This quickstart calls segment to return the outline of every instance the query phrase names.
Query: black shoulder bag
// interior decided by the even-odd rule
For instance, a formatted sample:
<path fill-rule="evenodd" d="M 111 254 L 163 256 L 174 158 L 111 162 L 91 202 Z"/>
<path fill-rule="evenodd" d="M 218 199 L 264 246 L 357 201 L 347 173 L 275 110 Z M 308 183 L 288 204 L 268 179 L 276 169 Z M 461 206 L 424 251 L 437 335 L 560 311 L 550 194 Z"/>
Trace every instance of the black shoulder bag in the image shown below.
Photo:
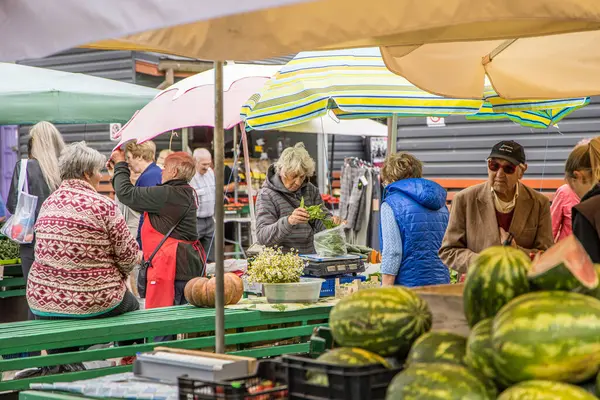
<path fill-rule="evenodd" d="M 165 242 L 170 236 L 176 228 L 182 221 L 192 207 L 193 202 L 190 205 L 179 219 L 170 229 L 163 237 L 148 259 L 141 264 L 139 272 L 137 279 L 137 288 L 140 298 L 146 298 L 147 278 L 148 269 L 151 265 L 153 259 L 162 246 Z"/>

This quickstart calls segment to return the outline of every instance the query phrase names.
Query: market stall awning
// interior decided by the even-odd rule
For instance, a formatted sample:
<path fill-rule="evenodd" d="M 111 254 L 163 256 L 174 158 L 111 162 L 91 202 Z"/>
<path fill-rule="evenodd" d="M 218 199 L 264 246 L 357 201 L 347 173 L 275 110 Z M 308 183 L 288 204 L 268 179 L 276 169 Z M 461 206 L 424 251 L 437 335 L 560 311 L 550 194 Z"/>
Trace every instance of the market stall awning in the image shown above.
<path fill-rule="evenodd" d="M 138 110 L 145 106 L 158 93 L 156 89 L 91 76 L 7 63 L 0 63 L 0 125 L 36 123 L 43 120 L 55 123 L 71 124 L 82 123 L 102 123 L 125 122 Z"/>
<path fill-rule="evenodd" d="M 306 52 L 300 53 L 274 76 L 259 93 L 251 97 L 241 112 L 249 128 L 260 130 L 276 129 L 308 121 L 314 118 L 326 115 L 331 110 L 340 118 L 365 118 L 399 116 L 436 116 L 443 117 L 451 115 L 475 116 L 479 119 L 507 118 L 523 126 L 543 128 L 556 123 L 573 111 L 589 103 L 589 98 L 542 100 L 507 100 L 498 96 L 489 84 L 478 99 L 460 99 L 443 97 L 423 91 L 403 78 L 390 72 L 385 65 L 378 47 L 360 49 Z"/>

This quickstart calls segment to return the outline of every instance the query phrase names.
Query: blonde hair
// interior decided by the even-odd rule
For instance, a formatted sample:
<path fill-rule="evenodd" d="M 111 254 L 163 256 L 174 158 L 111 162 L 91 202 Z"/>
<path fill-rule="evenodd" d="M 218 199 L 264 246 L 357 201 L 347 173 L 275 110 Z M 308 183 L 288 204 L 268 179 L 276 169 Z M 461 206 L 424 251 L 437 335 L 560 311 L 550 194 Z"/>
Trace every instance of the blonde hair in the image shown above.
<path fill-rule="evenodd" d="M 408 153 L 401 152 L 399 153 L 394 153 L 387 156 L 385 160 L 381 171 L 382 181 L 386 184 L 390 184 L 399 180 L 410 178 L 421 178 L 422 176 L 423 165 L 421 161 L 414 156 Z"/>
<path fill-rule="evenodd" d="M 165 160 L 165 170 L 173 168 L 177 170 L 176 179 L 182 179 L 188 182 L 191 181 L 195 174 L 195 162 L 192 156 L 185 152 L 181 151 L 179 152 L 175 152 L 169 155 Z"/>
<path fill-rule="evenodd" d="M 126 148 L 126 152 L 130 152 L 133 157 L 136 158 L 140 157 L 147 162 L 151 162 L 155 161 L 156 149 L 156 144 L 152 141 L 148 141 L 141 144 L 138 144 L 134 142 L 127 143 Z"/>
<path fill-rule="evenodd" d="M 37 160 L 45 180 L 52 193 L 61 184 L 61 179 L 59 165 L 59 158 L 61 153 L 65 146 L 62 136 L 56 127 L 51 122 L 41 121 L 36 124 L 31 128 L 29 133 L 28 154 L 29 158 Z"/>
<path fill-rule="evenodd" d="M 580 144 L 576 146 L 570 154 L 565 165 L 565 173 L 570 178 L 575 178 L 574 171 L 581 171 L 590 172 L 592 177 L 592 183 L 595 184 L 600 182 L 600 136 L 592 139 L 586 144 Z"/>
<path fill-rule="evenodd" d="M 101 171 L 106 162 L 106 157 L 94 149 L 86 145 L 85 141 L 71 143 L 65 147 L 59 159 L 59 165 L 62 180 L 77 179 L 85 180 L 86 174 L 90 176 L 97 172 Z"/>
<path fill-rule="evenodd" d="M 305 148 L 304 144 L 301 142 L 295 145 L 295 146 L 284 149 L 275 165 L 276 172 L 282 174 L 287 175 L 291 174 L 302 175 L 309 177 L 313 176 L 315 172 L 315 163 Z"/>

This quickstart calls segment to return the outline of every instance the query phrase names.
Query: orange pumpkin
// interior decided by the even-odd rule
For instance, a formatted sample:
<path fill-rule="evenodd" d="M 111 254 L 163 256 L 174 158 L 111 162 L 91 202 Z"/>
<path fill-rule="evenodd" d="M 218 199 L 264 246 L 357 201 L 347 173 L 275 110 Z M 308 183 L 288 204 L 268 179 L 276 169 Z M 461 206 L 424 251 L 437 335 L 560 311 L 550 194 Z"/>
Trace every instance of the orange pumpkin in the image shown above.
<path fill-rule="evenodd" d="M 216 285 L 216 277 L 210 279 L 204 278 L 195 278 L 189 281 L 184 290 L 184 294 L 189 303 L 198 307 L 215 307 Z M 224 301 L 225 305 L 237 304 L 243 296 L 243 283 L 240 277 L 232 273 L 226 273 L 224 276 Z"/>
<path fill-rule="evenodd" d="M 192 293 L 191 297 L 192 301 L 191 304 L 195 306 L 200 307 L 204 305 L 205 299 L 205 288 L 209 281 L 209 279 L 202 277 L 200 277 L 193 283 L 191 293 Z"/>
<path fill-rule="evenodd" d="M 200 277 L 196 277 L 187 282 L 187 283 L 184 289 L 184 296 L 186 300 L 189 304 L 194 304 L 192 297 L 192 289 L 194 284 L 200 279 L 202 279 Z"/>

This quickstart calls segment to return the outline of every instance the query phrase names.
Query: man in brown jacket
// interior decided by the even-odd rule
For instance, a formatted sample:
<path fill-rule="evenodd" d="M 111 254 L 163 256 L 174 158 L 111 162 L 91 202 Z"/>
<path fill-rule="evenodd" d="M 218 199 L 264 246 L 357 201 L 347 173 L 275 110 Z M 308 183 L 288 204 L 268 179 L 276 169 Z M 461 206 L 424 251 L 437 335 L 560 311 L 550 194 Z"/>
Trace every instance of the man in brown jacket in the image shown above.
<path fill-rule="evenodd" d="M 528 254 L 548 249 L 553 243 L 549 200 L 546 196 L 522 184 L 520 180 L 527 168 L 524 147 L 513 141 L 503 141 L 494 146 L 488 160 L 488 181 L 463 190 L 453 199 L 448 227 L 439 252 L 441 259 L 448 267 L 464 274 L 473 260 L 479 253 L 489 247 L 502 244 L 512 235 L 511 245 L 521 249 Z"/>

